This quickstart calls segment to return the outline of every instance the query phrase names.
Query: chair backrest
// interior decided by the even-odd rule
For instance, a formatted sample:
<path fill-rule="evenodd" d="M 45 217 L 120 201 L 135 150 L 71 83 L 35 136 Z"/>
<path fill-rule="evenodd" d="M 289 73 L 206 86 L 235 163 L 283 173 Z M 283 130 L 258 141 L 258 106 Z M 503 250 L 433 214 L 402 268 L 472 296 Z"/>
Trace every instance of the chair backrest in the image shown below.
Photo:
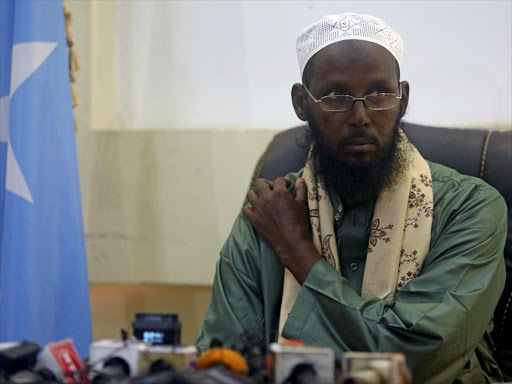
<path fill-rule="evenodd" d="M 505 376 L 506 381 L 512 381 L 512 205 L 512 131 L 503 132 L 471 129 L 441 128 L 405 123 L 403 129 L 409 139 L 427 160 L 445 165 L 456 170 L 460 173 L 481 178 L 500 192 L 505 199 L 508 209 L 508 230 L 504 254 L 507 273 L 507 279 L 505 288 L 494 314 L 494 328 L 492 335 L 496 347 L 495 356 Z M 302 126 L 289 129 L 276 134 L 257 164 L 253 174 L 251 186 L 255 179 L 261 177 L 271 180 L 302 168 L 304 164 L 304 150 L 299 146 L 298 141 L 303 135 L 306 127 Z"/>

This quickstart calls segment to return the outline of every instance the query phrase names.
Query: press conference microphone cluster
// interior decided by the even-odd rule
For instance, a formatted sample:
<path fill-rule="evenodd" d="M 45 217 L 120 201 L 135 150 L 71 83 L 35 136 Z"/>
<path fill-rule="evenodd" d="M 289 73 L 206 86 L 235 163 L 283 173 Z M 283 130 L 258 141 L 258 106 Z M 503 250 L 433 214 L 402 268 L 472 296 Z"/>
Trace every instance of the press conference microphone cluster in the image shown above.
<path fill-rule="evenodd" d="M 244 359 L 237 351 L 222 347 L 220 341 L 198 358 L 198 350 L 193 346 L 181 346 L 181 325 L 176 314 L 138 313 L 133 324 L 133 333 L 136 338 L 129 340 L 125 337 L 121 340 L 102 340 L 92 344 L 90 350 L 90 375 L 92 384 L 206 384 L 245 384 L 256 383 L 247 377 L 247 364 Z"/>
<path fill-rule="evenodd" d="M 410 382 L 410 374 L 407 369 L 404 356 L 400 354 L 387 354 L 346 352 L 341 362 L 335 363 L 334 351 L 327 347 L 306 345 L 298 340 L 289 340 L 283 344 L 272 343 L 268 346 L 264 344 L 259 333 L 245 333 L 240 336 L 241 349 L 225 347 L 221 340 L 213 339 L 210 348 L 199 355 L 196 346 L 181 345 L 181 325 L 176 314 L 137 313 L 133 325 L 134 338 L 129 339 L 126 331 L 122 331 L 121 339 L 100 340 L 91 344 L 88 362 L 84 363 L 80 358 L 71 339 L 50 343 L 42 349 L 36 344 L 28 342 L 0 344 L 0 384 L 209 384 L 252 384 L 263 383 L 286 384 L 347 384 L 351 383 L 368 384 L 405 384 Z"/>
<path fill-rule="evenodd" d="M 75 348 L 71 339 L 67 339 L 62 341 L 54 343 L 49 343 L 40 353 L 41 349 L 37 344 L 25 341 L 20 343 L 6 343 L 0 345 L 0 380 L 5 383 L 21 384 L 46 383 L 89 384 L 87 373 L 84 365 Z"/>

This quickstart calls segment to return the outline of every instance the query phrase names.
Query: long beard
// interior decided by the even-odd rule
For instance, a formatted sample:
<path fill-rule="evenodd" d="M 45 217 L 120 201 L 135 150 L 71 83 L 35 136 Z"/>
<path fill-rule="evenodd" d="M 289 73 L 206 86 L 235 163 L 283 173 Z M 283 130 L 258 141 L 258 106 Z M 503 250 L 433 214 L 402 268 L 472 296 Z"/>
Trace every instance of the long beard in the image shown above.
<path fill-rule="evenodd" d="M 347 163 L 343 157 L 338 154 L 342 152 L 339 147 L 335 154 L 325 146 L 322 138 L 319 133 L 318 127 L 314 119 L 311 115 L 308 120 L 309 128 L 301 145 L 308 148 L 312 145 L 311 154 L 308 160 L 318 183 L 325 188 L 333 188 L 340 193 L 342 200 L 348 204 L 376 200 L 381 191 L 391 188 L 396 182 L 401 173 L 405 171 L 411 166 L 413 159 L 413 148 L 407 140 L 400 127 L 401 119 L 397 117 L 393 129 L 393 134 L 391 142 L 387 148 L 381 148 L 373 160 L 367 166 L 354 166 Z M 354 131 L 345 141 L 355 138 L 365 138 L 374 142 L 379 141 L 366 131 Z M 340 148 L 344 145 L 342 141 Z"/>

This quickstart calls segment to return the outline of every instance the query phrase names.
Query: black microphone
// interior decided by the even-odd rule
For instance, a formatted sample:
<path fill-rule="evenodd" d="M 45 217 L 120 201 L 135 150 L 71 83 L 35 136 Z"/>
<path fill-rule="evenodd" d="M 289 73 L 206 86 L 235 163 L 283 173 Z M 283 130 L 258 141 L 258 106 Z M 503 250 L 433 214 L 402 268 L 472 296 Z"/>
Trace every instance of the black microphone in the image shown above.
<path fill-rule="evenodd" d="M 39 345 L 26 341 L 19 343 L 5 343 L 0 346 L 0 371 L 7 375 L 11 375 L 22 370 L 31 370 L 35 366 L 37 359 L 37 355 L 41 349 Z"/>
<path fill-rule="evenodd" d="M 289 377 L 285 380 L 285 384 L 314 384 L 318 383 L 318 377 L 315 369 L 313 365 L 309 363 L 298 363 L 292 370 Z"/>

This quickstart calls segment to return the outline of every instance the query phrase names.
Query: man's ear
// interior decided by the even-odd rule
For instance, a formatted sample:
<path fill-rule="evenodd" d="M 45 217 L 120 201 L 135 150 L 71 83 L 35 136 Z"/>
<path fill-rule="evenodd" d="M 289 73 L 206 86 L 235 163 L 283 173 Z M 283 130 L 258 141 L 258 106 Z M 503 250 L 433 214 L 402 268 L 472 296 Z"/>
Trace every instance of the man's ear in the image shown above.
<path fill-rule="evenodd" d="M 400 101 L 400 117 L 402 117 L 406 114 L 409 99 L 409 95 L 410 87 L 408 82 L 406 81 L 402 81 L 402 98 Z"/>
<path fill-rule="evenodd" d="M 302 85 L 296 82 L 292 87 L 291 94 L 293 107 L 298 118 L 303 121 L 307 121 L 307 115 L 306 111 L 307 107 L 307 97 L 308 97 L 307 93 Z"/>

